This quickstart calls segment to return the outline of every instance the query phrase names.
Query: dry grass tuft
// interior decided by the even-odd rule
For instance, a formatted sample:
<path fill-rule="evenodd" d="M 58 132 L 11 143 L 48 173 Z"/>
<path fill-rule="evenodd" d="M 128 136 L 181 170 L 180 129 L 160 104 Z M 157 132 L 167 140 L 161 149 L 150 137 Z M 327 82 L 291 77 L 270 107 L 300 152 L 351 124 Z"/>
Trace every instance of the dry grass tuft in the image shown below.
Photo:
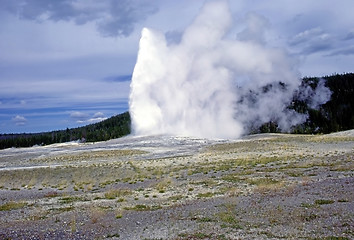
<path fill-rule="evenodd" d="M 8 202 L 2 205 L 0 205 L 0 211 L 9 211 L 13 210 L 20 209 L 28 205 L 26 202 L 17 202 L 11 201 L 9 202 Z"/>
<path fill-rule="evenodd" d="M 104 197 L 107 199 L 115 199 L 119 197 L 119 198 L 124 197 L 130 195 L 132 195 L 132 190 L 128 189 L 110 189 L 108 192 L 104 193 Z"/>

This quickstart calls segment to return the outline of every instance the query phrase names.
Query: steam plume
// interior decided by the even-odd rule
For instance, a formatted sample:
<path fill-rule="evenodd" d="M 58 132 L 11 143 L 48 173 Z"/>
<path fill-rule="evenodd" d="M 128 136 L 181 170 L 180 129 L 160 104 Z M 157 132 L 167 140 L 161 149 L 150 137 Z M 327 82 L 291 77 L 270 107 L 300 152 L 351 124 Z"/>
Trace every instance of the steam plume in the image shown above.
<path fill-rule="evenodd" d="M 237 138 L 246 133 L 250 129 L 270 121 L 277 121 L 281 129 L 285 131 L 289 130 L 291 126 L 305 121 L 307 116 L 299 114 L 287 108 L 291 102 L 294 92 L 299 88 L 301 81 L 292 61 L 283 50 L 269 47 L 265 44 L 264 34 L 267 24 L 265 19 L 255 14 L 249 14 L 246 21 L 248 26 L 238 34 L 238 39 L 231 39 L 226 36 L 233 22 L 228 6 L 227 1 L 215 1 L 206 3 L 192 24 L 185 30 L 179 43 L 173 44 L 168 44 L 163 33 L 146 28 L 142 30 L 139 53 L 132 78 L 130 100 L 130 110 L 133 132 L 140 135 L 157 134 L 163 133 L 215 138 Z"/>

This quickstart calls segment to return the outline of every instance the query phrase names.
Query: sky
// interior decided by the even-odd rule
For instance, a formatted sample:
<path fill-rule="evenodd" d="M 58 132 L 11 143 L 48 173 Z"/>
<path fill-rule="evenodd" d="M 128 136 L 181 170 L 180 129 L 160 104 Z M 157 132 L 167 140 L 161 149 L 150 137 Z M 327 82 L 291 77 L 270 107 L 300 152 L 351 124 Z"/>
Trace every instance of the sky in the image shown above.
<path fill-rule="evenodd" d="M 163 32 L 169 44 L 178 42 L 184 29 L 191 24 L 205 2 L 204 0 L 101 0 L 0 0 L 0 133 L 42 132 L 81 126 L 99 121 L 128 110 L 128 105 L 131 79 L 138 53 L 141 31 L 145 27 Z M 247 25 L 247 20 L 255 14 L 263 19 L 260 24 L 266 29 L 266 41 L 269 46 L 285 49 L 293 59 L 301 76 L 323 76 L 338 73 L 353 72 L 354 54 L 354 19 L 352 12 L 354 1 L 350 0 L 229 0 L 230 9 L 235 25 L 228 34 L 229 38 L 242 37 L 243 25 Z"/>

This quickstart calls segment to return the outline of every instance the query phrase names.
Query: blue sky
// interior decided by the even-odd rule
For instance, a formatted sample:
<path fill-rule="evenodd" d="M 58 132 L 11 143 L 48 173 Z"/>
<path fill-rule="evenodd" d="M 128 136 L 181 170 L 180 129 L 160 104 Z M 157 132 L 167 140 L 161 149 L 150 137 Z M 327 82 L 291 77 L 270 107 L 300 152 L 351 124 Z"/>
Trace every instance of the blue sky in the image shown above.
<path fill-rule="evenodd" d="M 39 132 L 80 126 L 95 122 L 128 110 L 129 86 L 137 55 L 140 35 L 142 28 L 147 27 L 162 31 L 170 42 L 177 41 L 181 33 L 193 20 L 204 3 L 204 0 L 182 0 L 178 1 L 166 0 L 54 0 L 0 0 L 0 133 Z M 267 30 L 267 43 L 272 46 L 286 49 L 293 58 L 302 76 L 321 76 L 336 73 L 353 72 L 354 52 L 354 18 L 352 12 L 354 1 L 350 0 L 335 1 L 331 0 L 242 0 L 230 1 L 230 9 L 237 27 L 233 28 L 228 37 L 232 38 L 242 31 L 242 26 L 248 14 L 255 13 L 264 17 Z"/>

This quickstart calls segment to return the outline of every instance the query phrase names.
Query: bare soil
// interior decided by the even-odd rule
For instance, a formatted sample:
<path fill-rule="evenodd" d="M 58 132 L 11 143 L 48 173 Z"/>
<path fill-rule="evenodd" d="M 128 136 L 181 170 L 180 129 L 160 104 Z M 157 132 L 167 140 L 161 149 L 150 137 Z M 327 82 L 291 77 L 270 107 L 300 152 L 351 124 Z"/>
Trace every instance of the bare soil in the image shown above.
<path fill-rule="evenodd" d="M 0 150 L 0 239 L 332 239 L 354 239 L 354 130 L 334 134 L 322 135 L 263 134 L 248 136 L 236 141 L 163 136 L 135 137 L 131 136 L 100 143 L 69 143 L 38 147 Z"/>

